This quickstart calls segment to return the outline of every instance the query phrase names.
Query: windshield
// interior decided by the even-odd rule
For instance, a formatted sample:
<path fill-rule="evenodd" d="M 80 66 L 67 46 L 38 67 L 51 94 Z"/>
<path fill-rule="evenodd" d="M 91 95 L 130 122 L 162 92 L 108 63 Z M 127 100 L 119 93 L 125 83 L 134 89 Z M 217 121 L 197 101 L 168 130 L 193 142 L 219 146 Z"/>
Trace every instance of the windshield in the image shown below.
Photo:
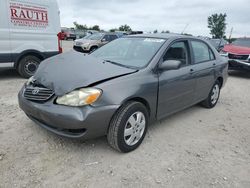
<path fill-rule="evenodd" d="M 87 39 L 92 35 L 87 35 L 82 38 L 83 39 Z"/>
<path fill-rule="evenodd" d="M 109 62 L 117 64 L 122 66 L 136 68 L 141 68 L 147 65 L 153 57 L 163 44 L 165 41 L 164 39 L 148 38 L 121 38 L 113 41 L 95 51 L 90 55 L 92 55 L 98 58 L 100 58 Z"/>
<path fill-rule="evenodd" d="M 100 40 L 103 36 L 103 34 L 101 33 L 95 33 L 97 34 L 93 34 L 88 37 L 88 39 L 93 40 Z"/>
<path fill-rule="evenodd" d="M 231 44 L 233 44 L 237 46 L 250 47 L 250 39 L 238 39 Z"/>

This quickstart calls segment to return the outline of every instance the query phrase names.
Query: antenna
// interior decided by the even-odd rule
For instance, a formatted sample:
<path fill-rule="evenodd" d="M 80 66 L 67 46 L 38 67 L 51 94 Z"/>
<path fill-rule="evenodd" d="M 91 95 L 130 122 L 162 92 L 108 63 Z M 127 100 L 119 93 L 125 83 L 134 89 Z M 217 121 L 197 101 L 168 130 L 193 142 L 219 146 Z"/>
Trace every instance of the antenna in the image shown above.
<path fill-rule="evenodd" d="M 180 33 L 183 34 L 186 29 L 189 25 L 190 24 L 186 24 L 182 32 Z"/>

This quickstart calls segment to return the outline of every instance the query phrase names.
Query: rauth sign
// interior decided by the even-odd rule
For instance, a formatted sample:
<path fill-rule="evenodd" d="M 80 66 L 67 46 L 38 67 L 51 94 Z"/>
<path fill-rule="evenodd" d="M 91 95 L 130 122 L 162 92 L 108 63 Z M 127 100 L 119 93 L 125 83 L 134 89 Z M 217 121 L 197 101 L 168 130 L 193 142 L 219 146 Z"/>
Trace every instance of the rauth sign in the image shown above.
<path fill-rule="evenodd" d="M 31 5 L 20 3 L 10 3 L 10 17 L 11 23 L 15 26 L 35 27 L 43 27 L 41 28 L 47 27 L 49 23 L 48 16 L 48 11 L 46 7 Z"/>

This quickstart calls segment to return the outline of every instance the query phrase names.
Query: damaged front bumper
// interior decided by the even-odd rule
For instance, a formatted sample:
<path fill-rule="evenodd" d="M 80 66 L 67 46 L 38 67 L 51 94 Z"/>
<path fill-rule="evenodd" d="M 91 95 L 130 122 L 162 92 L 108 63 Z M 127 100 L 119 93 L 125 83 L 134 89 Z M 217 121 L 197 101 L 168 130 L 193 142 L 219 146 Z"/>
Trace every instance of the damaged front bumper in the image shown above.
<path fill-rule="evenodd" d="M 54 104 L 55 97 L 44 103 L 33 102 L 24 98 L 22 89 L 18 95 L 19 106 L 26 114 L 30 119 L 40 126 L 58 135 L 71 138 L 79 138 L 88 139 L 106 135 L 109 125 L 111 119 L 113 115 L 119 107 L 119 105 L 113 105 L 97 107 L 91 106 L 90 105 L 81 107 L 72 107 Z"/>
<path fill-rule="evenodd" d="M 234 59 L 230 59 L 228 60 L 229 64 L 229 69 L 234 70 L 242 70 L 242 69 L 246 70 L 250 70 L 250 63 L 249 61 L 245 61 Z"/>

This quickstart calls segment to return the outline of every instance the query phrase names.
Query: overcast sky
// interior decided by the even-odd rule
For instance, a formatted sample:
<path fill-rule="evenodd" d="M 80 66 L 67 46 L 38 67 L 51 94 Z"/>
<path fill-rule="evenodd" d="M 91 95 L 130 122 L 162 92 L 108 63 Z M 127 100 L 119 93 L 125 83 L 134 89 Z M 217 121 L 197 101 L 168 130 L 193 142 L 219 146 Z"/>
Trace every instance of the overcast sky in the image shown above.
<path fill-rule="evenodd" d="M 159 31 L 166 30 L 177 33 L 181 33 L 187 24 L 188 25 L 185 32 L 197 35 L 209 36 L 209 31 L 207 27 L 207 17 L 214 13 L 227 13 L 227 26 L 226 35 L 228 36 L 232 27 L 233 27 L 233 37 L 244 36 L 250 36 L 250 0 L 105 0 L 107 1 L 99 0 L 58 0 L 61 14 L 61 25 L 64 26 L 69 27 L 73 26 L 73 22 L 76 21 L 80 24 L 87 24 L 88 26 L 99 25 L 102 29 L 107 30 L 118 27 L 122 24 L 129 24 L 133 30 L 152 31 L 156 29 Z"/>

